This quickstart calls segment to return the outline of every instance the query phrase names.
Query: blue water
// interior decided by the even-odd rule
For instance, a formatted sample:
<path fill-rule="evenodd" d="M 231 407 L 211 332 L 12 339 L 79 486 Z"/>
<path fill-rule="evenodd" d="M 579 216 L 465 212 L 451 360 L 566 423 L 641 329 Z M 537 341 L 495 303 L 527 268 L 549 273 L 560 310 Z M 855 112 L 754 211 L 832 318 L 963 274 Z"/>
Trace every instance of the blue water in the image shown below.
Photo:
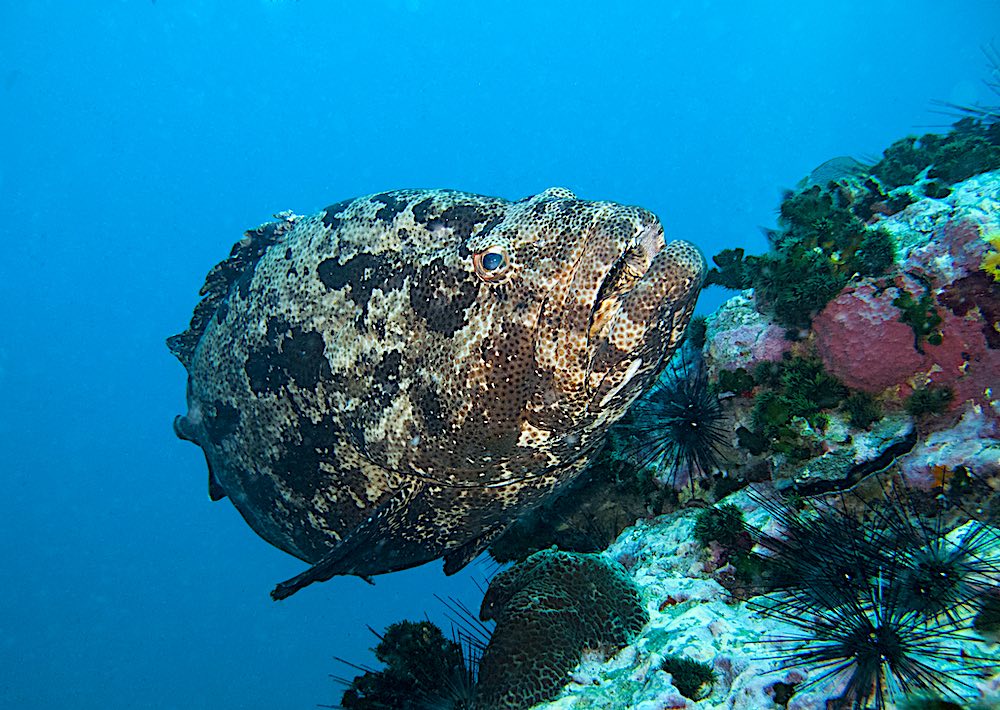
<path fill-rule="evenodd" d="M 720 2 L 619 3 L 409 0 L 264 2 L 4 0 L 0 6 L 0 328 L 2 483 L 0 490 L 0 706 L 7 708 L 306 708 L 340 699 L 329 673 L 349 673 L 332 656 L 365 662 L 376 630 L 399 618 L 444 617 L 434 592 L 476 602 L 477 566 L 445 579 L 438 564 L 379 578 L 374 588 L 352 577 L 314 586 L 279 604 L 269 601 L 269 588 L 304 566 L 255 537 L 228 502 L 209 503 L 202 453 L 172 436 L 171 418 L 184 410 L 184 372 L 162 341 L 185 327 L 206 272 L 246 230 L 285 208 L 308 213 L 341 198 L 399 187 L 450 187 L 517 198 L 560 184 L 588 198 L 643 204 L 661 215 L 670 236 L 692 239 L 710 254 L 728 246 L 765 249 L 758 227 L 772 225 L 780 191 L 832 156 L 873 157 L 898 136 L 946 125 L 929 100 L 990 102 L 981 45 L 1000 35 L 1000 5 L 993 1 L 937 2 Z M 700 310 L 711 310 L 725 294 L 707 293 Z"/>

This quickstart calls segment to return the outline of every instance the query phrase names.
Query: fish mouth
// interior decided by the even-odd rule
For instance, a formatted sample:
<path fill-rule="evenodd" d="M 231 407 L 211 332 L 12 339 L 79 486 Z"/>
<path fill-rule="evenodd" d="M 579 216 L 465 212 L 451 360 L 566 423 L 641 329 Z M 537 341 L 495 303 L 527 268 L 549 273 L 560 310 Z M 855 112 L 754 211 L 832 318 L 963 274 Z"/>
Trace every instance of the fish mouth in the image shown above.
<path fill-rule="evenodd" d="M 703 254 L 692 244 L 681 239 L 665 243 L 662 226 L 655 224 L 644 228 L 631 240 L 602 280 L 591 314 L 588 335 L 590 360 L 585 382 L 592 409 L 604 410 L 609 406 L 626 406 L 637 393 L 642 384 L 657 373 L 680 342 L 692 313 L 707 270 Z"/>
<path fill-rule="evenodd" d="M 664 231 L 662 225 L 657 223 L 646 226 L 630 239 L 622 253 L 612 264 L 600 284 L 590 315 L 588 325 L 588 343 L 592 344 L 600 339 L 601 335 L 607 332 L 615 315 L 619 310 L 623 299 L 647 273 L 655 257 L 665 246 Z"/>

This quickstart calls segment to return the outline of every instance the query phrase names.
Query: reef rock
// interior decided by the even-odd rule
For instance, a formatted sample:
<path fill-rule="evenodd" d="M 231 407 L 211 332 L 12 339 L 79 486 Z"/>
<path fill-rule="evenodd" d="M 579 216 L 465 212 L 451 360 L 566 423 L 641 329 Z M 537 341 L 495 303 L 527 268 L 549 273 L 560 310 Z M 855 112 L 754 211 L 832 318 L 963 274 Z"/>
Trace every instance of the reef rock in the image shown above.
<path fill-rule="evenodd" d="M 610 708 L 665 708 L 757 710 L 776 706 L 777 699 L 797 710 L 825 710 L 834 699 L 845 691 L 846 677 L 818 683 L 822 670 L 783 668 L 782 649 L 774 640 L 800 631 L 786 622 L 759 612 L 757 597 L 738 602 L 722 584 L 732 567 L 716 567 L 694 539 L 696 511 L 682 510 L 638 523 L 624 532 L 605 554 L 629 562 L 629 573 L 639 590 L 650 619 L 638 637 L 616 655 L 602 663 L 588 659 L 574 670 L 571 681 L 557 699 L 534 706 L 534 710 L 606 710 Z M 683 697 L 663 667 L 666 656 L 680 655 L 709 664 L 715 672 L 715 681 L 700 700 Z M 771 514 L 741 490 L 723 501 L 741 509 L 748 525 L 761 530 L 777 530 Z M 962 635 L 947 639 L 951 650 L 1000 660 L 1000 644 Z M 996 664 L 978 684 L 985 700 L 999 702 L 1000 664 Z"/>
<path fill-rule="evenodd" d="M 988 173 L 959 184 L 945 200 L 926 198 L 879 222 L 899 243 L 899 262 L 889 278 L 868 277 L 847 286 L 812 322 L 818 351 L 826 369 L 850 387 L 877 394 L 892 387 L 900 398 L 927 384 L 952 388 L 955 394 L 950 407 L 957 410 L 967 401 L 982 407 L 987 416 L 996 416 L 1000 363 L 1000 285 L 980 269 L 989 247 L 985 237 L 1000 230 L 1000 173 Z"/>
<path fill-rule="evenodd" d="M 958 470 L 963 468 L 973 472 L 978 479 L 985 482 L 995 490 L 1000 490 L 1000 424 L 997 417 L 984 417 L 981 408 L 967 404 L 958 423 L 952 427 L 930 433 L 900 460 L 901 471 L 909 484 L 925 489 L 929 489 L 941 486 Z M 994 503 L 995 513 L 1000 514 L 1000 497 Z"/>
<path fill-rule="evenodd" d="M 728 300 L 713 314 L 707 319 L 705 356 L 705 364 L 709 378 L 716 378 L 719 371 L 753 367 L 758 362 L 779 361 L 792 345 L 785 337 L 785 329 L 771 320 L 756 307 L 752 290 L 748 290 Z"/>

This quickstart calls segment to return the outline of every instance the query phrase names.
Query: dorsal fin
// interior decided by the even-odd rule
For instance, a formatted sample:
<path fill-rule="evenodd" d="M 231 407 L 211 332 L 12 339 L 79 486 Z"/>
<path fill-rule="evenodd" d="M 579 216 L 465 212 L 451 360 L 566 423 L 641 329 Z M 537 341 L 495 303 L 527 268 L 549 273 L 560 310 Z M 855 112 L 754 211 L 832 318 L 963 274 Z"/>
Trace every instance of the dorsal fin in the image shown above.
<path fill-rule="evenodd" d="M 228 258 L 211 269 L 200 292 L 202 299 L 196 306 L 188 329 L 167 339 L 168 347 L 187 369 L 193 358 L 194 351 L 210 320 L 228 297 L 233 286 L 244 274 L 251 274 L 257 263 L 266 251 L 294 226 L 300 217 L 289 211 L 275 215 L 279 221 L 265 223 L 245 233 L 244 238 L 234 245 Z"/>

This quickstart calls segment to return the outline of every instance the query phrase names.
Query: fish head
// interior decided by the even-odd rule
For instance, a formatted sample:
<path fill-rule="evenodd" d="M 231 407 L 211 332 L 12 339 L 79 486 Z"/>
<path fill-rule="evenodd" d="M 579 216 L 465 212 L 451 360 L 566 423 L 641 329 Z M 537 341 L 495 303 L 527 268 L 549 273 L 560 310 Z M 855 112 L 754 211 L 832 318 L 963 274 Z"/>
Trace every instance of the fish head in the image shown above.
<path fill-rule="evenodd" d="M 554 188 L 512 205 L 502 223 L 473 237 L 467 244 L 475 273 L 494 290 L 493 296 L 502 304 L 493 320 L 493 334 L 484 342 L 483 359 L 488 378 L 495 385 L 485 398 L 515 396 L 521 406 L 508 408 L 502 416 L 519 419 L 518 448 L 544 452 L 552 466 L 560 466 L 598 447 L 602 435 L 654 381 L 681 340 L 706 274 L 705 259 L 693 244 L 683 241 L 666 242 L 660 220 L 647 209 L 614 203 L 579 200 L 569 190 Z"/>

